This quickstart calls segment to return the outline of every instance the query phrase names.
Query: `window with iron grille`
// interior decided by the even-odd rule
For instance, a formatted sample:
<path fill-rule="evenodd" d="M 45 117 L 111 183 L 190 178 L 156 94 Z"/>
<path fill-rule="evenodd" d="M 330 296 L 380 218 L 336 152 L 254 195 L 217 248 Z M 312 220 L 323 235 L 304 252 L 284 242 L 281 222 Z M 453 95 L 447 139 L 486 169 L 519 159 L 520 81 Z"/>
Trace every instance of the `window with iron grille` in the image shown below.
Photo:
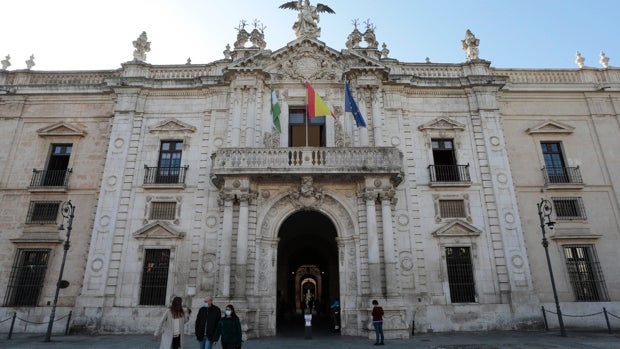
<path fill-rule="evenodd" d="M 450 292 L 451 302 L 454 303 L 468 303 L 475 302 L 475 287 L 472 262 L 471 260 L 470 247 L 445 247 L 448 279 Z"/>
<path fill-rule="evenodd" d="M 608 301 L 609 299 L 602 271 L 593 245 L 576 245 L 574 246 L 564 246 L 564 250 L 570 281 L 577 301 Z"/>
<path fill-rule="evenodd" d="M 587 218 L 582 199 L 581 197 L 553 197 L 552 200 L 554 205 L 556 216 L 558 220 L 584 220 Z"/>
<path fill-rule="evenodd" d="M 149 219 L 154 220 L 175 220 L 176 202 L 152 202 L 151 205 L 150 215 Z"/>
<path fill-rule="evenodd" d="M 55 224 L 56 222 L 61 201 L 31 201 L 26 221 L 27 224 Z"/>
<path fill-rule="evenodd" d="M 140 301 L 140 305 L 165 305 L 166 301 L 166 294 L 170 256 L 170 250 L 166 249 L 146 249 L 145 253 L 141 284 Z"/>
<path fill-rule="evenodd" d="M 9 280 L 4 302 L 5 306 L 36 306 L 43 286 L 46 272 L 49 254 L 50 249 L 18 249 L 16 257 L 14 261 Z"/>
<path fill-rule="evenodd" d="M 464 200 L 439 200 L 440 218 L 462 218 L 466 217 L 465 204 Z"/>

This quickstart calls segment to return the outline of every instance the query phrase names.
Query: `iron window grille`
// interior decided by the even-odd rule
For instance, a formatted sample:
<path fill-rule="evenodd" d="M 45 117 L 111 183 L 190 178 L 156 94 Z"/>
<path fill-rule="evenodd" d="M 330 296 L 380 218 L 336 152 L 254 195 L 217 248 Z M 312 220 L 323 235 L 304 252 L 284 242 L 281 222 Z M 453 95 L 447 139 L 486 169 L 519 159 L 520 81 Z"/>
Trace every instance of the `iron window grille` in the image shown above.
<path fill-rule="evenodd" d="M 471 259 L 470 247 L 445 247 L 448 279 L 450 292 L 451 302 L 454 303 L 471 303 L 476 302 L 475 287 L 472 262 Z"/>
<path fill-rule="evenodd" d="M 570 281 L 577 301 L 608 301 L 609 299 L 602 271 L 593 245 L 574 245 L 572 246 L 564 246 L 564 252 Z"/>
<path fill-rule="evenodd" d="M 176 210 L 176 202 L 151 202 L 150 220 L 175 220 Z"/>
<path fill-rule="evenodd" d="M 10 275 L 4 302 L 5 306 L 37 306 L 40 294 L 43 287 L 49 255 L 49 249 L 18 249 Z"/>
<path fill-rule="evenodd" d="M 552 199 L 555 210 L 556 216 L 558 220 L 583 220 L 587 219 L 583 201 L 581 197 L 554 197 Z"/>
<path fill-rule="evenodd" d="M 62 201 L 31 201 L 30 203 L 29 210 L 27 215 L 26 224 L 55 224 L 57 219 L 60 205 Z"/>
<path fill-rule="evenodd" d="M 165 305 L 166 301 L 166 294 L 170 256 L 170 249 L 145 249 L 145 255 L 142 276 L 140 298 L 140 305 Z"/>
<path fill-rule="evenodd" d="M 465 204 L 464 200 L 439 200 L 440 218 L 462 218 L 466 217 Z"/>

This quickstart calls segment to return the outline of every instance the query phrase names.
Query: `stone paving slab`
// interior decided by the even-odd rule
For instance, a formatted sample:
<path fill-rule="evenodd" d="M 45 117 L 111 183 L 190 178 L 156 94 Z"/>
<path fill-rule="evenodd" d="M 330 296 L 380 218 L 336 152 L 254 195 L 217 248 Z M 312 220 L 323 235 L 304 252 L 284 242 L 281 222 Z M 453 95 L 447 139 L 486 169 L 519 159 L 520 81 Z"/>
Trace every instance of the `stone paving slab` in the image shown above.
<path fill-rule="evenodd" d="M 552 349 L 556 348 L 575 349 L 603 348 L 608 349 L 620 348 L 620 333 L 573 331 L 568 330 L 568 337 L 560 337 L 558 332 L 534 331 L 465 332 L 433 333 L 417 334 L 410 339 L 388 340 L 383 348 L 412 349 L 510 349 L 531 348 Z M 158 349 L 159 342 L 155 341 L 152 335 L 143 334 L 129 335 L 101 335 L 97 336 L 75 335 L 54 335 L 51 342 L 44 342 L 44 335 L 22 334 L 14 334 L 11 340 L 7 340 L 7 333 L 0 334 L 0 349 L 111 349 L 115 348 L 126 349 Z M 303 349 L 323 349 L 338 348 L 353 349 L 374 347 L 373 341 L 360 337 L 353 337 L 333 335 L 321 335 L 308 339 L 292 337 L 271 337 L 247 340 L 243 345 L 243 349 L 280 349 L 284 348 Z M 198 349 L 198 342 L 194 340 L 192 336 L 188 336 L 188 341 L 185 349 Z M 221 349 L 219 343 L 215 349 Z"/>

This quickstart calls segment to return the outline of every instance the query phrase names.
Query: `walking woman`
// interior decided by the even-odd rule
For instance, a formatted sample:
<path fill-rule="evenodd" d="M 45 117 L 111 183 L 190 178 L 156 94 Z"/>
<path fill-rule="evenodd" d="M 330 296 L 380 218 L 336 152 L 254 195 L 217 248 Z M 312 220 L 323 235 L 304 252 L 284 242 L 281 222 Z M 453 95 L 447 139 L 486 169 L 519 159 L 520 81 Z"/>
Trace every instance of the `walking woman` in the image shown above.
<path fill-rule="evenodd" d="M 184 347 L 184 325 L 189 318 L 191 313 L 191 309 L 184 310 L 182 306 L 182 299 L 175 296 L 170 307 L 165 313 L 162 318 L 157 329 L 154 334 L 156 339 L 161 335 L 160 349 L 179 349 Z"/>
<path fill-rule="evenodd" d="M 240 349 L 242 345 L 242 333 L 240 321 L 235 312 L 234 307 L 229 303 L 225 308 L 225 316 L 220 320 L 214 337 L 214 341 L 217 342 L 221 336 L 222 349 Z"/>

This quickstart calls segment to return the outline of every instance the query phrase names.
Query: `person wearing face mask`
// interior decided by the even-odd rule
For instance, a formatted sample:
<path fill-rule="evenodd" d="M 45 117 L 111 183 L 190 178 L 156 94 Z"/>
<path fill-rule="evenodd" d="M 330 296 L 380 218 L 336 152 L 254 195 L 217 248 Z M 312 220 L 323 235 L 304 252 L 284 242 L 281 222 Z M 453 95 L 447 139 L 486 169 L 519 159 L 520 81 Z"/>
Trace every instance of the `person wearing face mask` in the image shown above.
<path fill-rule="evenodd" d="M 214 336 L 214 342 L 217 342 L 221 336 L 222 348 L 225 349 L 240 349 L 242 345 L 242 330 L 240 321 L 235 312 L 234 307 L 229 303 L 225 308 L 225 317 L 219 321 L 216 332 Z"/>
<path fill-rule="evenodd" d="M 204 298 L 204 305 L 200 309 L 197 315 L 195 323 L 195 332 L 197 340 L 200 342 L 200 349 L 211 349 L 214 343 L 214 335 L 221 317 L 221 310 L 213 304 L 213 299 L 210 295 Z"/>

